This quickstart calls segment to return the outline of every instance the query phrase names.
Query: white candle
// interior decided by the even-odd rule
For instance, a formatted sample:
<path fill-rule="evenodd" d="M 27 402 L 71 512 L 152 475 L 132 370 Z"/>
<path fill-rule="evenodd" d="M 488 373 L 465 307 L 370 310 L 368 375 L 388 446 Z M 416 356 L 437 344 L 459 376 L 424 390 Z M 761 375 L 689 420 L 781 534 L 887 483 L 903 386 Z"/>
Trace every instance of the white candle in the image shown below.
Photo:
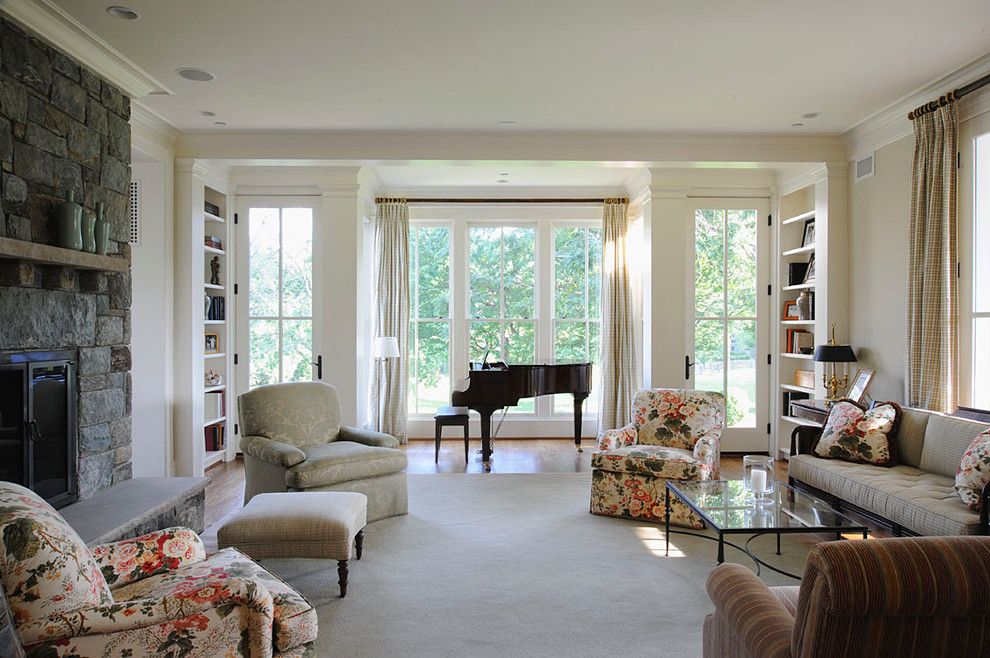
<path fill-rule="evenodd" d="M 762 469 L 753 469 L 751 472 L 751 484 L 752 488 L 755 493 L 763 493 L 767 491 L 767 472 Z"/>

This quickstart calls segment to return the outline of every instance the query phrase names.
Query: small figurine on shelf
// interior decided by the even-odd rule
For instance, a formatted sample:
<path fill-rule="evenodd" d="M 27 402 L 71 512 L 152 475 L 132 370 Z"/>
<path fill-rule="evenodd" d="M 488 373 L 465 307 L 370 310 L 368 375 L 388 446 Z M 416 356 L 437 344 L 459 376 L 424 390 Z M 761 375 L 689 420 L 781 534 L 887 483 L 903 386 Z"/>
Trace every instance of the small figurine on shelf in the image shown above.
<path fill-rule="evenodd" d="M 221 285 L 220 280 L 220 265 L 218 256 L 214 256 L 210 262 L 211 275 L 210 280 L 211 285 Z"/>
<path fill-rule="evenodd" d="M 204 376 L 204 382 L 206 386 L 219 386 L 222 382 L 222 378 L 220 374 L 215 371 L 211 369 L 207 371 Z"/>

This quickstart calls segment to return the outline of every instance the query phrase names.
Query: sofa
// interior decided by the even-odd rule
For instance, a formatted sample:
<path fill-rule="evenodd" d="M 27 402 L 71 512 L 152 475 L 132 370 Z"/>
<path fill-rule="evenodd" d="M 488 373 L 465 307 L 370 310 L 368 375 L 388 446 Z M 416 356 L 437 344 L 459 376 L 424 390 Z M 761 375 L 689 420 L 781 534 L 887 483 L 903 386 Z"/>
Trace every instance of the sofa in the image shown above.
<path fill-rule="evenodd" d="M 686 389 L 649 389 L 637 392 L 633 402 L 633 421 L 624 427 L 606 431 L 599 437 L 598 450 L 592 457 L 591 513 L 652 522 L 664 522 L 666 495 L 667 480 L 718 480 L 720 462 L 719 445 L 725 414 L 725 399 L 720 393 Z M 671 502 L 671 524 L 695 528 L 704 528 L 703 520 L 676 496 Z"/>
<path fill-rule="evenodd" d="M 707 658 L 868 658 L 891 655 L 900 658 L 950 658 L 987 655 L 990 620 L 990 537 L 920 537 L 828 542 L 815 545 L 809 554 L 800 586 L 768 587 L 750 570 L 738 564 L 723 564 L 712 571 L 707 580 L 707 590 L 715 609 L 703 622 L 703 656 Z"/>
<path fill-rule="evenodd" d="M 234 549 L 225 549 L 207 557 L 201 538 L 188 528 L 171 528 L 90 549 L 62 517 L 36 493 L 10 482 L 0 482 L 0 577 L 21 643 L 29 656 L 145 656 L 150 655 L 283 657 L 307 655 L 317 636 L 317 613 L 304 597 L 275 576 Z"/>
<path fill-rule="evenodd" d="M 237 397 L 241 435 L 240 446 L 245 462 L 245 505 L 255 494 L 291 491 L 342 491 L 362 493 L 368 497 L 367 522 L 408 513 L 408 501 L 406 473 L 407 457 L 396 438 L 388 434 L 341 425 L 341 408 L 335 387 L 321 382 L 292 382 L 258 387 Z"/>
<path fill-rule="evenodd" d="M 903 408 L 898 428 L 893 438 L 894 466 L 880 466 L 816 457 L 813 450 L 823 428 L 809 426 L 796 428 L 792 434 L 787 476 L 792 484 L 821 495 L 837 508 L 851 508 L 893 529 L 894 534 L 939 535 L 989 534 L 987 516 L 990 487 L 984 490 L 982 512 L 977 512 L 964 505 L 955 489 L 954 478 L 963 455 L 974 438 L 990 426 L 981 422 L 913 408 Z"/>

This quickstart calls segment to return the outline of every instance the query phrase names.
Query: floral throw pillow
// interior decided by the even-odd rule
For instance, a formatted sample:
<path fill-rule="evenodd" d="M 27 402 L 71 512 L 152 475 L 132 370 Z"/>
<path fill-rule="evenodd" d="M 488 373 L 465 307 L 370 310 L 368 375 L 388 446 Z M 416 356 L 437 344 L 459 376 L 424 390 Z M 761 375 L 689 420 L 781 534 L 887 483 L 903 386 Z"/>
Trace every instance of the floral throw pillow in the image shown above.
<path fill-rule="evenodd" d="M 970 508 L 978 511 L 982 508 L 981 499 L 982 491 L 990 481 L 990 429 L 977 436 L 972 442 L 963 456 L 955 478 L 955 488 L 961 499 Z"/>
<path fill-rule="evenodd" d="M 901 410 L 898 404 L 891 402 L 880 402 L 868 411 L 851 400 L 841 400 L 832 406 L 821 436 L 815 448 L 815 454 L 820 457 L 885 466 L 893 464 L 891 438 L 895 432 L 899 421 Z"/>

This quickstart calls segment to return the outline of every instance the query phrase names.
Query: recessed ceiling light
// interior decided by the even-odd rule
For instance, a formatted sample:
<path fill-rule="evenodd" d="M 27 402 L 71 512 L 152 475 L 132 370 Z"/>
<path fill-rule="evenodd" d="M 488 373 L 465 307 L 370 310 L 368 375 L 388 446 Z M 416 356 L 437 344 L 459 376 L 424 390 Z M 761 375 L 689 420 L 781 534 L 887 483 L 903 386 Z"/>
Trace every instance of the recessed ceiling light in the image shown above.
<path fill-rule="evenodd" d="M 498 125 L 503 126 L 509 126 L 516 125 L 517 122 L 512 120 L 503 120 L 498 122 Z"/>
<path fill-rule="evenodd" d="M 214 125 L 221 126 L 226 126 L 227 124 L 226 122 L 220 121 L 216 121 L 215 120 Z"/>
<path fill-rule="evenodd" d="M 211 111 L 207 110 L 202 110 L 204 111 L 200 111 L 200 115 L 204 117 L 214 117 L 215 113 Z"/>
<path fill-rule="evenodd" d="M 215 79 L 217 75 L 202 69 L 188 67 L 176 69 L 177 75 L 188 80 L 200 82 L 207 82 Z"/>
<path fill-rule="evenodd" d="M 497 178 L 497 183 L 504 184 L 509 182 L 510 181 L 506 178 L 499 178 L 498 180 Z"/>
<path fill-rule="evenodd" d="M 797 128 L 804 127 L 804 124 L 800 122 L 796 122 L 791 124 L 791 127 Z"/>
<path fill-rule="evenodd" d="M 130 8 L 121 6 L 110 6 L 106 8 L 106 13 L 115 18 L 126 20 L 136 20 L 140 15 L 134 10 Z"/>
<path fill-rule="evenodd" d="M 508 172 L 504 172 L 499 174 L 499 176 L 502 178 L 506 178 L 510 175 L 509 174 Z"/>
<path fill-rule="evenodd" d="M 802 118 L 807 119 L 812 119 L 817 118 L 822 115 L 821 114 L 820 112 L 812 112 L 802 115 Z"/>

